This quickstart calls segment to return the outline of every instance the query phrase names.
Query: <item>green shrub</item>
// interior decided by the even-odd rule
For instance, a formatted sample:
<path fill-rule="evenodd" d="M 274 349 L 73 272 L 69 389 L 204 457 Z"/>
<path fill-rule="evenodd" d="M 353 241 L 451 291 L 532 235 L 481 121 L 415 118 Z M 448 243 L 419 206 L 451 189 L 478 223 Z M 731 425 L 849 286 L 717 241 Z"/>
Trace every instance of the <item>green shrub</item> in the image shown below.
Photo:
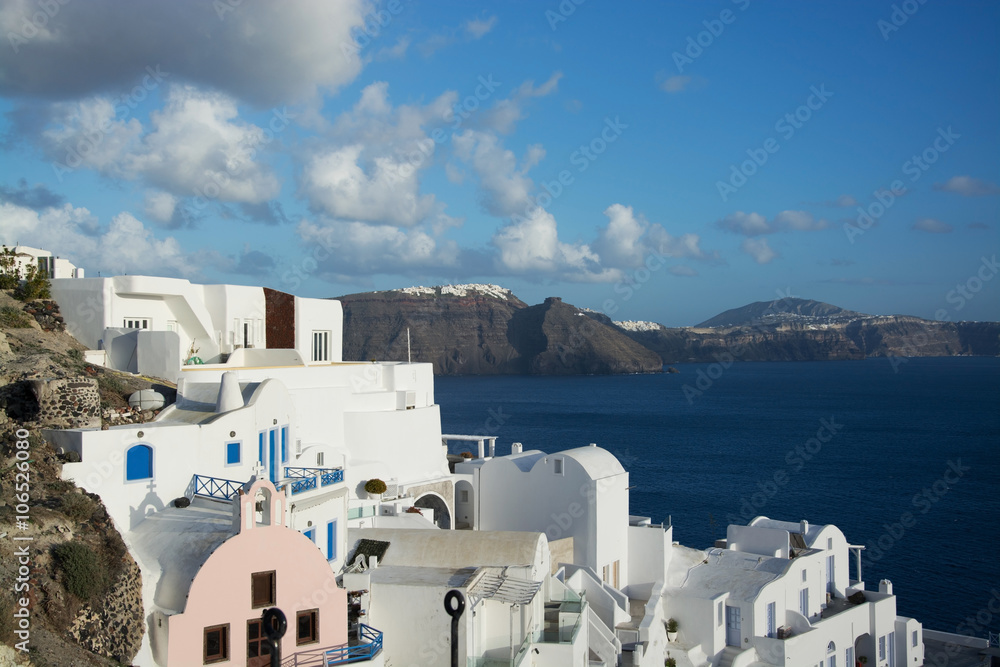
<path fill-rule="evenodd" d="M 78 349 L 73 348 L 67 351 L 67 356 L 74 361 L 79 362 L 84 362 L 84 356 L 82 351 Z"/>
<path fill-rule="evenodd" d="M 83 494 L 70 492 L 62 496 L 60 502 L 61 509 L 66 516 L 78 522 L 81 522 L 91 518 L 96 509 L 96 503 L 90 498 Z"/>
<path fill-rule="evenodd" d="M 377 478 L 373 478 L 366 482 L 364 488 L 367 493 L 374 495 L 379 495 L 383 493 L 387 490 L 387 486 L 385 482 Z"/>
<path fill-rule="evenodd" d="M 14 298 L 24 301 L 28 301 L 36 299 L 51 299 L 51 286 L 50 282 L 44 273 L 36 270 L 34 267 L 29 267 L 27 279 L 15 287 L 13 294 Z"/>
<path fill-rule="evenodd" d="M 88 546 L 80 542 L 66 542 L 54 547 L 53 554 L 64 575 L 66 589 L 81 600 L 90 600 L 105 592 L 108 586 L 108 571 L 98 558 L 97 554 Z"/>
<path fill-rule="evenodd" d="M 25 312 L 17 308 L 9 306 L 0 307 L 0 326 L 7 328 L 26 328 L 30 327 L 31 319 Z"/>

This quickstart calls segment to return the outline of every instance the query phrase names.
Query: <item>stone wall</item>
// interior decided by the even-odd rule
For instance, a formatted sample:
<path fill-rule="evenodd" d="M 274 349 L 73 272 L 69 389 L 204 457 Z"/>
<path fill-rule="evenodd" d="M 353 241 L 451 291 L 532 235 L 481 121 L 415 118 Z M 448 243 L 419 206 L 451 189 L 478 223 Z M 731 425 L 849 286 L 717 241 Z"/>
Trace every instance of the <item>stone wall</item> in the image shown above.
<path fill-rule="evenodd" d="M 28 380 L 29 385 L 37 401 L 39 410 L 35 420 L 50 425 L 55 428 L 78 428 L 101 427 L 100 395 L 97 381 L 86 377 L 70 377 L 72 378 Z"/>
<path fill-rule="evenodd" d="M 74 641 L 91 652 L 113 659 L 123 664 L 130 664 L 140 647 L 144 630 L 141 572 L 132 557 L 127 555 L 125 566 L 106 596 L 95 606 L 87 605 L 80 612 L 69 631 Z"/>
<path fill-rule="evenodd" d="M 45 331 L 66 331 L 66 326 L 63 317 L 61 316 L 58 304 L 52 300 L 38 300 L 27 303 L 24 307 L 24 311 L 33 316 L 40 326 Z"/>

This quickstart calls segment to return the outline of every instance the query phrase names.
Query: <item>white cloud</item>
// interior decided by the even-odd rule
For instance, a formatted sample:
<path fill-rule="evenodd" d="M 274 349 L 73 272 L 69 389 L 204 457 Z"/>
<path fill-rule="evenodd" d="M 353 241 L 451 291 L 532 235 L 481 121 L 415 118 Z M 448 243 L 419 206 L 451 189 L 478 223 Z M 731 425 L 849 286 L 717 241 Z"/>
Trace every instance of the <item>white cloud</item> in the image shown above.
<path fill-rule="evenodd" d="M 354 107 L 337 118 L 330 130 L 327 144 L 316 150 L 303 167 L 300 183 L 301 192 L 307 197 L 312 208 L 335 218 L 411 227 L 433 216 L 440 222 L 450 224 L 433 195 L 420 193 L 420 173 L 434 162 L 437 150 L 435 141 L 426 134 L 429 128 L 442 125 L 456 98 L 453 92 L 444 93 L 426 106 L 392 105 L 388 96 L 388 85 L 383 81 L 366 86 Z"/>
<path fill-rule="evenodd" d="M 936 183 L 933 187 L 935 190 L 953 193 L 968 197 L 979 196 L 986 196 L 1000 194 L 1000 186 L 987 181 L 969 176 L 954 176 L 944 183 Z"/>
<path fill-rule="evenodd" d="M 740 211 L 732 213 L 717 221 L 716 225 L 724 230 L 746 236 L 755 236 L 786 231 L 815 231 L 824 229 L 829 225 L 825 219 L 816 219 L 810 212 L 798 210 L 787 210 L 778 212 L 770 222 L 763 216 L 755 212 L 747 213 Z"/>
<path fill-rule="evenodd" d="M 516 274 L 545 274 L 571 281 L 586 282 L 604 282 L 617 280 L 622 275 L 619 271 L 601 267 L 596 253 L 584 243 L 568 244 L 559 241 L 556 220 L 550 213 L 536 206 L 526 217 L 517 219 L 498 231 L 491 242 L 499 251 L 497 262 L 499 270 Z"/>
<path fill-rule="evenodd" d="M 517 157 L 511 150 L 504 148 L 497 136 L 491 133 L 469 130 L 453 137 L 454 154 L 460 159 L 471 166 L 479 180 L 480 192 L 480 201 L 486 211 L 494 216 L 503 217 L 524 213 L 532 204 L 531 195 L 535 184 L 527 175 L 527 171 L 539 161 L 545 152 L 537 145 L 529 147 L 519 168 Z"/>
<path fill-rule="evenodd" d="M 741 243 L 740 250 L 749 255 L 759 264 L 766 264 L 770 262 L 779 255 L 769 247 L 766 239 L 748 238 Z"/>
<path fill-rule="evenodd" d="M 173 80 L 184 80 L 224 91 L 261 106 L 309 100 L 323 90 L 333 91 L 353 80 L 363 67 L 352 32 L 363 25 L 371 6 L 363 0 L 343 0 L 335 2 L 244 0 L 240 2 L 181 0 L 145 3 L 125 10 L 117 0 L 51 3 L 45 0 L 22 0 L 3 4 L 0 13 L 2 35 L 20 35 L 24 22 L 41 13 L 47 17 L 43 31 L 29 40 L 16 40 L 0 53 L 0 94 L 69 99 L 109 90 L 125 90 L 143 78 L 145 66 L 160 66 Z"/>
<path fill-rule="evenodd" d="M 255 160 L 271 138 L 262 128 L 240 121 L 235 100 L 222 94 L 199 91 L 189 86 L 174 86 L 168 93 L 165 108 L 150 114 L 150 129 L 146 134 L 136 118 L 116 120 L 121 111 L 109 98 L 91 98 L 77 102 L 57 104 L 53 111 L 51 125 L 42 133 L 42 143 L 47 154 L 58 163 L 57 170 L 70 170 L 81 167 L 93 169 L 111 178 L 140 179 L 178 196 L 196 196 L 211 200 L 258 203 L 276 197 L 280 190 L 280 183 L 270 169 Z"/>
<path fill-rule="evenodd" d="M 187 277 L 199 275 L 198 265 L 185 255 L 181 245 L 172 237 L 160 239 L 129 212 L 118 213 L 107 225 L 100 224 L 86 208 L 74 208 L 71 204 L 46 209 L 40 212 L 10 204 L 0 204 L 0 217 L 5 221 L 0 233 L 6 244 L 17 242 L 49 250 L 86 269 L 88 275 L 96 275 L 99 270 L 107 275 L 135 273 Z"/>
<path fill-rule="evenodd" d="M 741 210 L 728 215 L 717 222 L 718 226 L 728 231 L 750 236 L 754 235 L 770 233 L 772 230 L 765 217 L 757 213 L 745 213 Z"/>
<path fill-rule="evenodd" d="M 480 39 L 492 30 L 496 26 L 498 19 L 494 14 L 487 19 L 471 19 L 464 23 L 463 26 L 467 34 L 473 39 Z"/>
<path fill-rule="evenodd" d="M 169 223 L 173 219 L 177 204 L 177 198 L 171 194 L 161 191 L 151 191 L 146 194 L 145 199 L 145 205 L 144 209 L 147 216 L 161 223 Z"/>
<path fill-rule="evenodd" d="M 360 275 L 385 274 L 408 274 L 431 271 L 439 273 L 443 270 L 458 270 L 461 252 L 454 241 L 439 242 L 423 229 L 404 230 L 390 225 L 376 225 L 353 221 L 334 221 L 312 222 L 304 221 L 297 227 L 297 233 L 306 243 L 317 244 L 329 250 L 329 258 L 320 263 L 324 272 L 354 282 Z"/>
<path fill-rule="evenodd" d="M 912 227 L 915 230 L 938 234 L 945 233 L 950 233 L 953 229 L 952 225 L 933 218 L 921 218 L 916 221 Z"/>
<path fill-rule="evenodd" d="M 773 225 L 776 230 L 803 231 L 813 231 L 823 229 L 827 227 L 827 221 L 822 219 L 816 220 L 811 213 L 805 211 L 787 210 L 778 213 L 773 220 Z"/>
<path fill-rule="evenodd" d="M 675 75 L 667 78 L 660 82 L 660 88 L 664 91 L 670 93 L 675 93 L 680 92 L 686 89 L 693 79 L 689 76 L 681 75 Z"/>
<path fill-rule="evenodd" d="M 407 161 L 389 157 L 375 157 L 367 170 L 359 164 L 363 149 L 360 143 L 315 156 L 303 167 L 303 186 L 313 208 L 322 210 L 334 217 L 372 222 L 390 223 L 403 226 L 412 226 L 422 221 L 434 209 L 434 195 L 419 195 L 419 181 L 416 167 Z"/>
<path fill-rule="evenodd" d="M 659 224 L 649 224 L 641 215 L 636 216 L 632 208 L 621 204 L 612 204 L 604 212 L 609 219 L 608 225 L 600 230 L 598 238 L 593 245 L 605 267 L 633 268 L 642 265 L 653 252 L 674 258 L 688 258 L 706 261 L 718 261 L 718 253 L 707 253 L 700 247 L 700 238 L 697 234 L 687 233 L 674 237 Z"/>
<path fill-rule="evenodd" d="M 509 97 L 500 101 L 493 107 L 479 113 L 478 119 L 482 126 L 502 134 L 507 134 L 513 131 L 517 122 L 525 117 L 524 112 L 524 106 L 529 100 L 547 96 L 558 90 L 558 85 L 563 73 L 556 70 L 549 79 L 540 85 L 536 87 L 533 80 L 524 81 Z"/>

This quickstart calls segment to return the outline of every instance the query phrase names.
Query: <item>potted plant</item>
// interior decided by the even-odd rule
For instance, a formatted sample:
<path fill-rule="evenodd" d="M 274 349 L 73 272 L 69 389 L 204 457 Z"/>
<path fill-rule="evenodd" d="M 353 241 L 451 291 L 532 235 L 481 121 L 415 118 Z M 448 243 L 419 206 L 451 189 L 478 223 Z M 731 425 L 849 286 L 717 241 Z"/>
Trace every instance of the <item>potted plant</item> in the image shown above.
<path fill-rule="evenodd" d="M 665 660 L 664 667 L 676 667 L 676 659 L 675 659 L 671 657 L 667 657 Z"/>
<path fill-rule="evenodd" d="M 372 478 L 365 483 L 364 488 L 368 495 L 380 497 L 387 490 L 387 486 L 385 482 L 377 478 Z"/>
<path fill-rule="evenodd" d="M 672 642 L 676 640 L 678 629 L 678 623 L 675 618 L 671 618 L 667 621 L 666 625 L 668 641 Z"/>

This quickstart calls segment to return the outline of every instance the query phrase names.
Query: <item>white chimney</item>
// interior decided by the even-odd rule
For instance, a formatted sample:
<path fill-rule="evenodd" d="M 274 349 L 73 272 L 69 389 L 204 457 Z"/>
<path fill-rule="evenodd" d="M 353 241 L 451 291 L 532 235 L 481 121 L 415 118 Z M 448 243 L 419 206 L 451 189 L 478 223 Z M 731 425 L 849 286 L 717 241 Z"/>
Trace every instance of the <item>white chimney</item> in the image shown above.
<path fill-rule="evenodd" d="M 216 407 L 216 413 L 222 413 L 244 407 L 244 403 L 238 380 L 238 374 L 233 371 L 227 371 L 222 376 L 220 384 Z"/>
<path fill-rule="evenodd" d="M 808 521 L 806 520 L 801 520 L 800 523 L 800 531 L 803 536 L 807 534 L 809 527 Z"/>
<path fill-rule="evenodd" d="M 511 454 L 519 454 L 523 452 L 523 447 L 522 443 L 518 442 L 513 442 L 511 446 Z"/>
<path fill-rule="evenodd" d="M 887 579 L 882 579 L 879 583 L 879 592 L 890 595 L 893 594 L 893 589 L 892 582 Z"/>

